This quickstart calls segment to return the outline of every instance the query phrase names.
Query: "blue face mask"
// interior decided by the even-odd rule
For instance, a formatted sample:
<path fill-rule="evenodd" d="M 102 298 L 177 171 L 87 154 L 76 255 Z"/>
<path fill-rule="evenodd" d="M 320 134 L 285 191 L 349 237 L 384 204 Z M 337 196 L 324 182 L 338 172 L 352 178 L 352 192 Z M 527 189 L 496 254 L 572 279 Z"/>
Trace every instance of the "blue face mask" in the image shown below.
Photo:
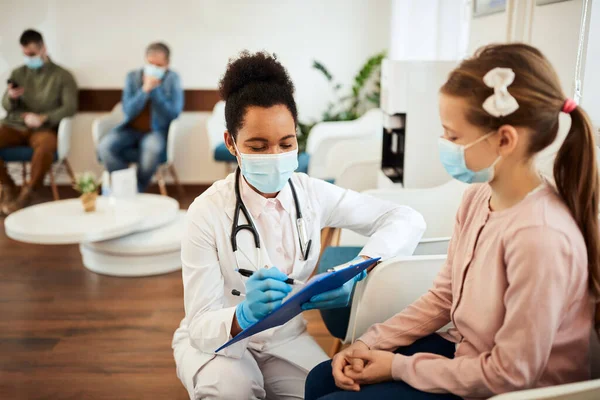
<path fill-rule="evenodd" d="M 144 67 L 144 75 L 151 76 L 152 76 L 160 80 L 163 78 L 166 72 L 166 68 L 157 67 L 157 66 L 150 64 L 146 64 Z"/>
<path fill-rule="evenodd" d="M 42 59 L 40 55 L 36 56 L 28 57 L 30 56 L 25 56 L 25 65 L 29 68 L 34 70 L 38 69 L 42 67 L 44 63 L 43 59 Z"/>
<path fill-rule="evenodd" d="M 244 154 L 240 152 L 234 142 L 234 146 L 241 159 L 241 171 L 247 182 L 259 191 L 268 194 L 277 193 L 283 189 L 294 172 L 298 167 L 297 149 L 292 151 L 276 154 Z"/>
<path fill-rule="evenodd" d="M 467 145 L 459 145 L 443 138 L 439 138 L 438 145 L 440 160 L 448 174 L 454 178 L 465 183 L 481 183 L 490 182 L 494 177 L 494 170 L 495 166 L 501 157 L 499 156 L 490 166 L 479 171 L 472 171 L 467 167 L 465 159 L 465 150 L 484 140 L 497 132 L 493 131 L 473 142 Z"/>

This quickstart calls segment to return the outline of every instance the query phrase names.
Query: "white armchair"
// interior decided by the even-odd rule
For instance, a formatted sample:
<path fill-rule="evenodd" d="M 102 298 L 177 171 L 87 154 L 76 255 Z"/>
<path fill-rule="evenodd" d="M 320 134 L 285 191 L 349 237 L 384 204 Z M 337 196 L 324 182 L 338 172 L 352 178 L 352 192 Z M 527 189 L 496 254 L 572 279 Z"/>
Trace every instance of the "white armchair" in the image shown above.
<path fill-rule="evenodd" d="M 57 159 L 56 163 L 58 167 L 64 166 L 71 180 L 71 183 L 74 184 L 76 179 L 73 171 L 68 160 L 68 156 L 71 148 L 72 130 L 73 121 L 72 117 L 67 117 L 60 121 L 57 133 Z M 54 200 L 59 200 L 60 198 L 53 169 L 52 166 L 49 171 L 50 182 Z M 25 166 L 23 166 L 23 171 L 24 173 L 23 180 L 25 183 Z"/>
<path fill-rule="evenodd" d="M 596 400 L 600 398 L 600 379 L 545 388 L 527 390 L 494 396 L 489 400 L 577 400 Z"/>
<path fill-rule="evenodd" d="M 225 101 L 218 101 L 215 105 L 206 123 L 210 153 L 212 159 L 216 162 L 225 164 L 229 170 L 234 170 L 237 166 L 235 157 L 230 153 L 225 144 L 224 139 L 224 132 L 227 131 L 225 117 Z"/>
<path fill-rule="evenodd" d="M 358 284 L 355 289 L 347 333 L 344 342 L 349 343 L 363 334 L 372 325 L 386 320 L 405 308 L 429 290 L 435 278 L 446 259 L 446 255 L 427 255 L 423 256 L 399 257 L 388 260 L 380 264 L 370 273 L 366 279 Z"/>
<path fill-rule="evenodd" d="M 214 154 L 215 149 L 221 144 L 225 142 L 223 136 L 226 130 L 225 113 L 225 101 L 222 100 L 216 103 L 210 116 L 207 121 L 206 125 L 208 134 L 208 138 L 210 147 L 212 149 L 211 153 Z"/>
<path fill-rule="evenodd" d="M 326 159 L 326 169 L 336 185 L 348 189 L 360 192 L 377 188 L 378 173 L 381 165 L 381 155 L 382 151 L 381 144 L 381 136 L 365 139 L 346 139 L 338 141 L 331 146 Z"/>
<path fill-rule="evenodd" d="M 441 264 L 437 262 L 446 258 L 449 241 L 453 231 L 456 213 L 467 185 L 456 181 L 451 181 L 436 188 L 422 189 L 397 189 L 375 190 L 363 192 L 378 198 L 411 207 L 422 214 L 427 225 L 427 229 L 424 236 L 418 244 L 413 256 L 401 260 L 408 263 L 407 270 L 410 274 L 423 271 L 425 281 L 430 285 Z M 336 235 L 337 229 L 333 232 L 327 231 L 324 241 L 324 250 L 319 266 L 319 270 L 347 261 L 352 258 L 342 259 L 352 253 L 356 255 L 367 242 L 367 238 L 349 230 L 342 230 L 340 235 Z M 349 322 L 345 330 L 341 322 L 333 320 L 326 312 L 322 311 L 323 318 L 329 330 L 337 338 L 348 341 L 353 337 L 354 323 L 352 314 L 357 312 L 354 308 L 362 301 L 359 292 L 361 285 L 358 285 L 352 303 Z M 389 316 L 401 309 L 397 302 L 391 301 L 390 306 L 382 306 L 381 310 Z M 406 296 L 398 296 L 398 301 L 405 301 L 409 303 L 418 297 Z M 334 354 L 340 349 L 341 341 L 335 341 L 330 353 Z M 379 311 L 371 315 L 378 318 L 382 316 Z M 397 291 L 393 290 L 391 296 L 397 296 Z M 385 263 L 374 269 L 379 270 Z M 400 271 L 398 276 L 405 277 Z M 390 282 L 397 282 L 394 278 Z M 365 324 L 370 323 L 370 318 Z M 416 266 L 412 267 L 415 262 Z"/>
<path fill-rule="evenodd" d="M 156 178 L 162 195 L 168 195 L 164 175 L 164 170 L 168 171 L 172 177 L 181 196 L 185 192 L 180 182 L 174 165 L 176 144 L 183 138 L 184 134 L 178 119 L 171 121 L 168 133 L 166 155 L 166 162 L 159 167 L 156 173 Z M 95 119 L 92 125 L 92 134 L 94 145 L 97 148 L 102 138 L 124 120 L 125 116 L 123 112 L 121 103 L 118 103 L 108 115 Z"/>
<path fill-rule="evenodd" d="M 69 154 L 71 148 L 72 126 L 73 122 L 72 117 L 68 117 L 61 120 L 58 128 L 57 137 L 58 144 L 57 151 L 57 160 L 60 164 L 64 162 L 68 164 L 67 158 Z"/>
<path fill-rule="evenodd" d="M 419 189 L 411 189 L 399 188 L 370 190 L 363 193 L 385 200 L 411 207 L 423 215 L 427 226 L 421 244 L 425 243 L 446 242 L 453 232 L 456 214 L 464 192 L 468 185 L 454 179 L 444 184 L 433 188 Z M 339 246 L 363 246 L 366 242 L 367 238 L 348 230 L 341 231 Z"/>
<path fill-rule="evenodd" d="M 330 179 L 335 178 L 335 171 L 328 170 L 328 159 L 329 155 L 332 151 L 332 147 L 341 141 L 350 139 L 354 140 L 359 139 L 366 139 L 381 140 L 383 122 L 383 113 L 378 109 L 372 109 L 359 118 L 353 121 L 327 122 L 322 122 L 315 125 L 312 129 L 308 138 L 306 151 L 310 156 L 309 167 L 308 172 L 310 176 L 322 179 Z"/>
<path fill-rule="evenodd" d="M 493 397 L 489 400 L 590 400 L 595 400 L 600 399 L 600 344 L 596 332 L 592 330 L 590 340 L 591 347 L 590 351 L 591 367 L 591 376 L 592 380 L 582 382 L 537 389 L 533 389 L 504 394 Z"/>
<path fill-rule="evenodd" d="M 122 109 L 121 103 L 117 103 L 113 108 L 110 113 L 102 117 L 95 119 L 92 123 L 92 136 L 95 147 L 98 147 L 101 139 L 108 133 L 115 128 L 124 120 L 125 116 Z"/>

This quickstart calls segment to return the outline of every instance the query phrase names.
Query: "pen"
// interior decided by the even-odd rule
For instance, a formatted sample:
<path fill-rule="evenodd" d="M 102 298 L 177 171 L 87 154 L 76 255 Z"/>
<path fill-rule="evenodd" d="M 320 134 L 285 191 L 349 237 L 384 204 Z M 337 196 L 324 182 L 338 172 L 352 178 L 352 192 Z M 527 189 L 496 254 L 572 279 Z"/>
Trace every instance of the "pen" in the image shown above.
<path fill-rule="evenodd" d="M 233 289 L 231 292 L 231 294 L 235 296 L 245 297 L 247 296 L 239 291 L 240 290 Z"/>
<path fill-rule="evenodd" d="M 291 285 L 303 285 L 306 283 L 302 281 L 297 279 L 295 279 L 289 278 L 284 281 L 284 282 Z M 241 275 L 245 277 L 249 277 L 253 275 L 254 271 L 249 270 L 245 269 L 238 269 L 237 272 L 241 274 Z"/>

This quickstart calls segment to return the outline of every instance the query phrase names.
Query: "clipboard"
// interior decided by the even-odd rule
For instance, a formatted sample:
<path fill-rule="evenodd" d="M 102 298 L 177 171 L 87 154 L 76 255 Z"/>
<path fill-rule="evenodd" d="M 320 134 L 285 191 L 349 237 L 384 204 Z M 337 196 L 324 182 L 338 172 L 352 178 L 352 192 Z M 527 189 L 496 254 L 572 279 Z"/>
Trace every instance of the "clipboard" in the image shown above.
<path fill-rule="evenodd" d="M 301 306 L 313 297 L 317 295 L 340 287 L 360 273 L 378 262 L 381 258 L 375 258 L 362 261 L 358 263 L 349 265 L 332 272 L 328 272 L 317 275 L 306 284 L 306 286 L 292 296 L 286 301 L 268 315 L 244 330 L 215 351 L 217 353 L 227 347 L 263 331 L 280 326 L 284 324 L 302 312 Z"/>

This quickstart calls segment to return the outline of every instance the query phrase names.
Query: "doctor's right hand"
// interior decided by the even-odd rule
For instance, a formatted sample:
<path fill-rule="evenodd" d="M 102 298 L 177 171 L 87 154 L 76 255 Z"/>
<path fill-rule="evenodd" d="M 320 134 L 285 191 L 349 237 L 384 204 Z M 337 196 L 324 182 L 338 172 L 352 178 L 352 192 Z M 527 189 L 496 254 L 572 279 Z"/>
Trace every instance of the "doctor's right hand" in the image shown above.
<path fill-rule="evenodd" d="M 289 277 L 274 266 L 268 269 L 264 268 L 260 269 L 249 278 L 246 282 L 246 299 L 236 307 L 236 316 L 239 326 L 243 329 L 247 328 L 270 313 L 281 304 L 283 299 L 292 291 L 292 287 L 284 282 Z"/>

